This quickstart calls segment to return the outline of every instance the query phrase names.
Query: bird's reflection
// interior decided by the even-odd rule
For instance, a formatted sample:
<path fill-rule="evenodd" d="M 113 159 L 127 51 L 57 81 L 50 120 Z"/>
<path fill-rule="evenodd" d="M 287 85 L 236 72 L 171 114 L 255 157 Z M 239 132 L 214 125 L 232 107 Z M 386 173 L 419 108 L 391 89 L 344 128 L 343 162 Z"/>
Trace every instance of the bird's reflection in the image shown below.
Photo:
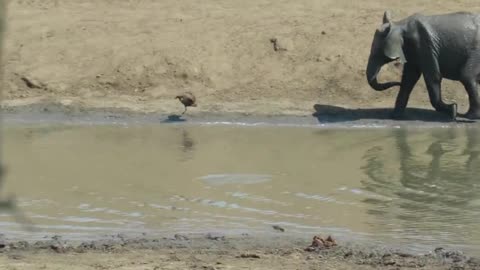
<path fill-rule="evenodd" d="M 186 128 L 181 128 L 183 129 L 180 129 L 181 134 L 181 138 L 180 147 L 183 154 L 181 160 L 183 161 L 191 159 L 193 155 L 195 148 L 195 142 L 189 132 Z"/>

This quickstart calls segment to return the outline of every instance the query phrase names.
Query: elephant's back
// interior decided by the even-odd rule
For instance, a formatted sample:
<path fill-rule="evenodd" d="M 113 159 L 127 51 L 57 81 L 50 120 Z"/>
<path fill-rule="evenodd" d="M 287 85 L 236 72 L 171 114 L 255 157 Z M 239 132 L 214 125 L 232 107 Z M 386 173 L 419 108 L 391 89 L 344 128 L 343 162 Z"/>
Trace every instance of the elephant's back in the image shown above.
<path fill-rule="evenodd" d="M 424 17 L 428 20 L 433 24 L 437 24 L 438 26 L 451 27 L 466 27 L 470 29 L 475 26 L 480 28 L 480 14 L 476 13 L 469 12 L 463 11 L 459 11 L 461 12 L 457 12 L 437 15 L 426 16 Z"/>
<path fill-rule="evenodd" d="M 459 12 L 437 15 L 427 16 L 423 16 L 419 18 L 421 22 L 441 38 L 445 38 L 446 40 L 458 41 L 463 40 L 463 42 L 478 42 L 480 38 L 480 14 L 461 11 L 463 12 Z"/>

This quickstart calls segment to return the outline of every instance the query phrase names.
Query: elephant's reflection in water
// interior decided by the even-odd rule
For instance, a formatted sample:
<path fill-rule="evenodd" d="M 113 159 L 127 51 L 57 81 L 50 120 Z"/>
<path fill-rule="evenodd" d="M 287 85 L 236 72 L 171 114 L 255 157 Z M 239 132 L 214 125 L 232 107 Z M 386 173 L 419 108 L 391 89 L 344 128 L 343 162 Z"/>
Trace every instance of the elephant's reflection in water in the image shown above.
<path fill-rule="evenodd" d="M 395 227 L 400 226 L 404 229 L 411 228 L 420 229 L 445 231 L 445 226 L 462 227 L 470 225 L 475 227 L 480 221 L 480 166 L 479 156 L 480 150 L 480 129 L 474 128 L 465 129 L 436 129 L 427 131 L 429 136 L 425 137 L 425 131 L 411 131 L 404 129 L 394 129 L 392 136 L 395 141 L 395 149 L 387 149 L 377 146 L 369 149 L 364 156 L 366 164 L 362 169 L 367 177 L 362 180 L 363 188 L 376 195 L 363 201 L 369 206 L 369 213 L 379 217 L 379 223 L 388 224 Z M 460 228 L 459 233 L 463 232 Z"/>

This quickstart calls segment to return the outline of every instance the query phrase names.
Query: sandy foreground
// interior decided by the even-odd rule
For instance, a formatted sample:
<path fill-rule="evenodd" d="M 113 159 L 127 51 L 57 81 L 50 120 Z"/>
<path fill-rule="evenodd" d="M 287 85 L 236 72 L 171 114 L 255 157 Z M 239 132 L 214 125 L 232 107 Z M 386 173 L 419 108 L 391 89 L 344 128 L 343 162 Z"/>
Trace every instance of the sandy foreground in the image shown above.
<path fill-rule="evenodd" d="M 47 110 L 56 104 L 82 111 L 120 109 L 138 113 L 181 113 L 183 108 L 173 96 L 184 91 L 192 91 L 197 97 L 199 106 L 188 111 L 189 115 L 221 114 L 276 115 L 309 115 L 325 111 L 336 112 L 351 108 L 392 108 L 398 88 L 380 93 L 369 88 L 364 75 L 373 32 L 379 26 L 384 10 L 391 9 L 395 20 L 416 12 L 437 13 L 465 10 L 480 11 L 477 1 L 469 0 L 448 1 L 310 0 L 248 0 L 240 1 L 208 0 L 200 2 L 184 0 L 10 0 L 8 12 L 8 26 L 5 48 L 5 74 L 2 105 L 5 109 L 23 106 L 45 106 Z M 100 240 L 93 243 L 71 243 L 56 239 L 36 243 L 6 242 L 0 245 L 0 269 L 411 269 L 480 269 L 480 261 L 443 249 L 424 255 L 411 254 L 353 246 L 342 243 L 332 249 L 308 252 L 303 249 L 312 242 L 309 237 L 294 240 L 245 238 L 235 239 L 217 239 L 181 237 L 172 239 L 118 239 Z M 443 85 L 445 100 L 459 102 L 459 112 L 466 111 L 468 102 L 463 87 L 457 83 L 445 81 Z M 431 109 L 424 84 L 421 80 L 412 94 L 409 106 Z M 401 67 L 393 65 L 384 68 L 380 80 L 399 79 Z M 375 116 L 376 110 L 366 114 Z"/>
<path fill-rule="evenodd" d="M 369 247 L 358 247 L 345 243 L 340 243 L 327 249 L 319 248 L 309 251 L 305 250 L 311 243 L 306 239 L 294 239 L 286 237 L 268 238 L 258 238 L 250 236 L 228 237 L 208 234 L 203 236 L 194 236 L 176 235 L 170 238 L 155 239 L 144 237 L 135 237 L 115 236 L 89 242 L 75 243 L 63 240 L 58 236 L 38 242 L 19 242 L 3 243 L 0 256 L 0 269 L 480 269 L 480 260 L 464 256 L 461 252 L 451 251 L 439 248 L 426 254 L 414 255 L 405 252 Z"/>

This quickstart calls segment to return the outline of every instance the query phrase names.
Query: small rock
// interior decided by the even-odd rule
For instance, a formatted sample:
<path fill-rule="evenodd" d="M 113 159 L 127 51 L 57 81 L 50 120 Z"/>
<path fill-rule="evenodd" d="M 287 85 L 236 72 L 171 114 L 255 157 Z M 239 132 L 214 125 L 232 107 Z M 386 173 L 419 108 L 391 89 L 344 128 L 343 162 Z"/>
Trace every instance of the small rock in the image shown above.
<path fill-rule="evenodd" d="M 64 106 L 68 106 L 72 104 L 73 102 L 72 100 L 68 99 L 64 99 L 60 101 L 60 104 Z"/>
<path fill-rule="evenodd" d="M 46 86 L 42 83 L 32 78 L 29 78 L 25 76 L 22 76 L 20 79 L 25 83 L 28 88 L 44 89 L 45 87 Z"/>
<path fill-rule="evenodd" d="M 63 253 L 65 252 L 65 248 L 63 244 L 59 243 L 55 243 L 50 246 L 51 249 L 58 253 Z"/>
<path fill-rule="evenodd" d="M 411 254 L 406 253 L 402 252 L 398 252 L 394 253 L 394 254 L 400 257 L 405 258 L 413 257 L 413 255 Z"/>
<path fill-rule="evenodd" d="M 305 251 L 309 251 L 309 252 L 318 250 L 327 249 L 332 247 L 337 246 L 337 244 L 335 240 L 330 236 L 329 236 L 325 239 L 322 238 L 318 236 L 314 236 L 311 245 L 306 248 Z"/>
<path fill-rule="evenodd" d="M 25 256 L 24 255 L 16 254 L 9 254 L 8 257 L 10 259 L 16 260 L 20 260 L 25 259 Z"/>
<path fill-rule="evenodd" d="M 26 249 L 31 246 L 30 245 L 28 242 L 24 241 L 20 241 L 12 243 L 10 245 L 11 250 L 12 249 Z"/>
<path fill-rule="evenodd" d="M 476 259 L 478 258 L 470 258 L 469 260 L 468 258 L 467 264 L 474 266 L 479 266 L 480 268 L 480 258 Z"/>
<path fill-rule="evenodd" d="M 52 240 L 57 241 L 61 241 L 62 240 L 62 236 L 58 235 L 55 235 L 51 237 Z"/>
<path fill-rule="evenodd" d="M 123 241 L 128 238 L 126 236 L 125 234 L 118 233 L 120 234 L 118 234 L 114 237 L 121 239 Z"/>
<path fill-rule="evenodd" d="M 271 38 L 270 41 L 272 43 L 274 51 L 286 51 L 293 50 L 293 43 L 292 41 L 288 39 L 284 39 L 280 40 L 277 38 Z"/>
<path fill-rule="evenodd" d="M 1 234 L 0 237 L 0 249 L 5 249 L 3 248 L 7 247 L 7 243 L 5 238 L 3 234 Z"/>
<path fill-rule="evenodd" d="M 326 35 L 326 32 L 325 31 L 321 31 L 322 36 L 323 35 Z"/>
<path fill-rule="evenodd" d="M 241 255 L 237 257 L 239 258 L 248 258 L 259 259 L 260 257 L 259 255 L 251 253 L 247 253 L 243 254 L 241 254 Z"/>
<path fill-rule="evenodd" d="M 225 236 L 221 235 L 215 235 L 211 233 L 208 233 L 206 236 L 206 238 L 210 240 L 214 240 L 218 241 L 221 240 L 225 240 Z"/>
<path fill-rule="evenodd" d="M 174 236 L 175 240 L 188 240 L 190 239 L 186 236 L 179 234 L 175 234 Z"/>
<path fill-rule="evenodd" d="M 394 260 L 390 254 L 387 254 L 382 257 L 382 263 L 387 266 L 392 266 L 396 264 L 395 260 Z"/>

